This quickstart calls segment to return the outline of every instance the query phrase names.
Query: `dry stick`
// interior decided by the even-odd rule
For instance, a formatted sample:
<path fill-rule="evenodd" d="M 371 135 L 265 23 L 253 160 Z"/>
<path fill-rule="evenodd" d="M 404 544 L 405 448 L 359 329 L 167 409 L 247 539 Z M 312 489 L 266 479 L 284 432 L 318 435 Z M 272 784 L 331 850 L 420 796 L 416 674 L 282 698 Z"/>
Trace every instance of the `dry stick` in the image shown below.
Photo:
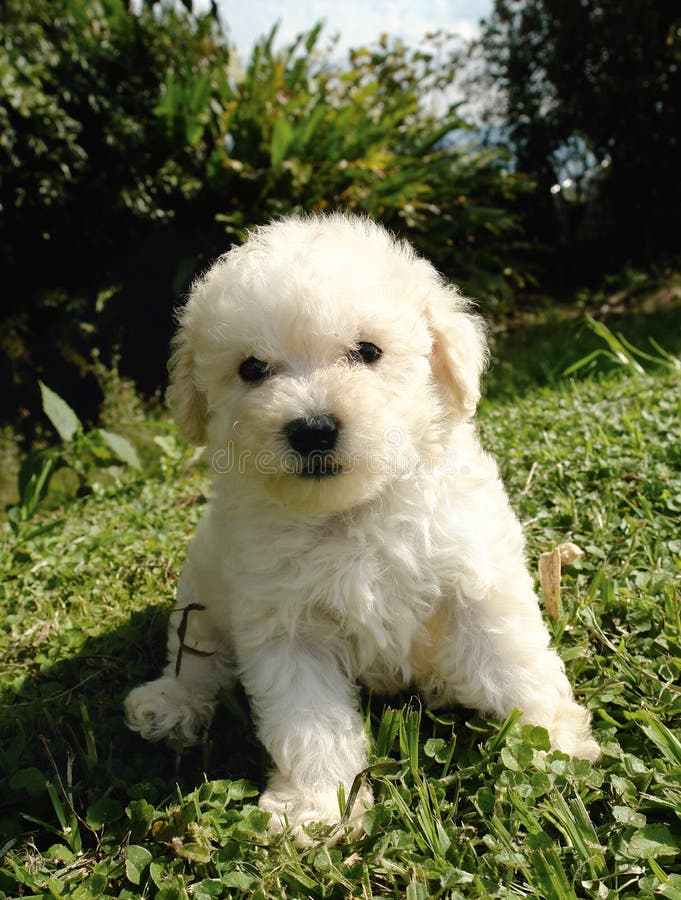
<path fill-rule="evenodd" d="M 542 553 L 539 558 L 538 564 L 540 583 L 545 602 L 547 613 L 552 619 L 557 620 L 559 613 L 560 586 L 562 566 L 570 565 L 577 559 L 582 558 L 585 554 L 583 550 L 573 543 L 560 544 L 554 551 Z"/>

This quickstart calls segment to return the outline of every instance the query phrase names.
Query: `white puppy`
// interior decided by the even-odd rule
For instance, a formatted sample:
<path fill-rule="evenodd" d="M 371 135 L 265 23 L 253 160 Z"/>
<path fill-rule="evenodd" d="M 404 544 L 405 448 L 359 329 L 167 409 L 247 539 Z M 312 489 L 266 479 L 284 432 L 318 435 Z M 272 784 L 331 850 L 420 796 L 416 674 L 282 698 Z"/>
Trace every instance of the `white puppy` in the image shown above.
<path fill-rule="evenodd" d="M 593 760 L 598 754 L 586 710 L 575 702 L 559 656 L 551 647 L 525 563 L 522 528 L 510 508 L 493 459 L 481 450 L 472 423 L 487 355 L 483 327 L 465 300 L 409 247 L 366 219 L 334 216 L 285 220 L 255 230 L 244 245 L 227 252 L 193 288 L 173 347 L 170 397 L 178 423 L 191 440 L 207 446 L 215 472 L 212 501 L 190 546 L 169 633 L 169 662 L 161 677 L 132 691 L 125 702 L 128 725 L 148 739 L 175 736 L 192 743 L 211 720 L 218 691 L 239 677 L 251 701 L 260 737 L 276 767 L 259 805 L 271 813 L 275 831 L 288 820 L 298 843 L 306 843 L 306 824 L 338 822 L 338 785 L 348 793 L 356 775 L 367 766 L 367 742 L 357 701 L 357 682 L 383 693 L 414 686 L 432 709 L 460 704 L 501 718 L 520 708 L 524 721 L 547 727 L 554 748 Z M 352 813 L 356 827 L 372 795 L 364 788 Z"/>

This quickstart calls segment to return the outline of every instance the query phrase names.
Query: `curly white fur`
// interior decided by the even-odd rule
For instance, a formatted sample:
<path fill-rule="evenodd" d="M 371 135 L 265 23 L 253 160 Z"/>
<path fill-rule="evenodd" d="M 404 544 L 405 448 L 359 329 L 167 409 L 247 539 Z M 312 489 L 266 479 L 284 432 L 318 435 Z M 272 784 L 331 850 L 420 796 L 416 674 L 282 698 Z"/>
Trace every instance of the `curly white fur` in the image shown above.
<path fill-rule="evenodd" d="M 286 820 L 302 845 L 311 821 L 338 822 L 338 784 L 348 793 L 356 775 L 367 765 L 367 744 L 356 696 L 358 682 L 384 692 L 414 686 L 432 708 L 461 704 L 502 718 L 518 707 L 525 721 L 546 726 L 555 748 L 593 760 L 598 754 L 586 710 L 575 702 L 560 659 L 552 648 L 524 561 L 524 539 L 491 457 L 482 451 L 470 420 L 476 408 L 487 353 L 483 328 L 467 302 L 408 246 L 368 220 L 337 216 L 285 220 L 256 230 L 243 245 L 224 255 L 195 287 L 182 315 L 171 364 L 171 398 L 179 424 L 195 442 L 206 443 L 215 470 L 214 497 L 191 544 L 170 629 L 168 665 L 159 679 L 132 690 L 126 701 L 127 724 L 150 740 L 172 735 L 191 743 L 210 722 L 219 689 L 239 676 L 251 701 L 261 738 L 276 768 L 261 802 L 277 830 Z M 330 415 L 340 428 L 331 456 L 339 474 L 305 478 L 285 435 L 288 422 Z M 268 363 L 267 377 L 254 383 L 239 377 L 239 365 L 251 356 Z M 204 608 L 187 613 L 184 645 L 203 654 L 184 653 L 175 675 L 182 610 L 193 603 Z M 383 351 L 378 361 L 365 363 L 350 351 L 368 341 Z M 365 788 L 351 816 L 356 828 L 371 795 Z"/>

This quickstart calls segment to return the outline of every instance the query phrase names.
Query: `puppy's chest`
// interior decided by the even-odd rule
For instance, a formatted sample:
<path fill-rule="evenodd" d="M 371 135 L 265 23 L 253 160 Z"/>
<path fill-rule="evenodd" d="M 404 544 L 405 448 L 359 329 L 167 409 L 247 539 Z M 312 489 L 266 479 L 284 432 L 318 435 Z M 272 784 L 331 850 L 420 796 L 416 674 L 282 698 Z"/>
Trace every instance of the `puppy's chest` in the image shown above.
<path fill-rule="evenodd" d="M 430 614 L 440 594 L 440 588 L 427 547 L 414 529 L 407 526 L 391 529 L 360 527 L 342 524 L 316 532 L 304 529 L 299 532 L 280 536 L 276 542 L 258 552 L 240 553 L 241 579 L 247 581 L 251 602 L 263 604 L 282 624 L 309 621 L 317 615 L 335 621 L 336 627 L 363 648 L 363 655 L 399 655 L 407 652 L 414 633 Z"/>
<path fill-rule="evenodd" d="M 336 573 L 333 581 L 339 586 L 319 598 L 321 605 L 335 617 L 341 627 L 355 643 L 361 669 L 370 664 L 373 658 L 381 657 L 392 665 L 405 658 L 415 635 L 431 613 L 440 595 L 440 588 L 430 556 L 408 528 L 391 535 L 355 533 L 351 529 L 346 541 L 353 548 L 353 552 L 346 552 L 345 565 L 330 565 L 328 571 Z"/>

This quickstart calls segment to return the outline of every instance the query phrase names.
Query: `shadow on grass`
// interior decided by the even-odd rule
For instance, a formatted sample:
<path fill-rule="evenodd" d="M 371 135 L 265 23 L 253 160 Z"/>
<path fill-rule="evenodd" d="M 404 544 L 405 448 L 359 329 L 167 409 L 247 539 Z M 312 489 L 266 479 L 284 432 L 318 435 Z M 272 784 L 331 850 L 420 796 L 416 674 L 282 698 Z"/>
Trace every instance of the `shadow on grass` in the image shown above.
<path fill-rule="evenodd" d="M 52 795 L 56 793 L 63 808 L 75 811 L 82 821 L 89 819 L 88 810 L 105 808 L 118 834 L 126 834 L 125 807 L 133 800 L 145 800 L 157 808 L 177 803 L 179 791 L 186 794 L 206 779 L 245 779 L 262 791 L 270 764 L 267 754 L 256 737 L 248 702 L 240 685 L 232 692 L 223 692 L 213 724 L 200 746 L 185 748 L 165 742 L 151 744 L 126 729 L 123 717 L 123 699 L 132 686 L 156 676 L 163 666 L 168 612 L 152 608 L 133 613 L 122 626 L 86 641 L 77 655 L 42 667 L 31 659 L 29 675 L 12 696 L 0 695 L 0 853 L 20 843 L 44 851 L 59 840 L 68 844 Z M 451 736 L 455 720 L 461 740 L 456 742 L 458 753 L 471 753 L 480 735 L 464 726 L 475 714 L 469 710 L 457 709 L 451 712 L 451 726 L 434 716 L 433 721 L 445 725 L 443 734 Z M 407 691 L 390 697 L 372 697 L 363 691 L 362 706 L 370 712 L 374 727 L 379 723 L 386 707 L 421 706 Z"/>
<path fill-rule="evenodd" d="M 205 779 L 245 778 L 258 785 L 266 773 L 266 757 L 255 736 L 246 699 L 240 690 L 222 697 L 213 725 L 202 744 L 191 748 L 149 743 L 127 729 L 123 717 L 123 698 L 134 685 L 157 676 L 164 660 L 167 613 L 153 608 L 134 613 L 121 627 L 85 641 L 74 657 L 49 663 L 27 660 L 29 674 L 0 695 L 0 852 L 5 838 L 31 835 L 40 848 L 54 841 L 54 833 L 60 829 L 58 815 L 46 783 L 54 784 L 61 802 L 85 819 L 89 807 L 103 798 L 118 802 L 121 813 L 129 801 L 142 798 L 157 806 L 177 798 L 177 788 L 186 793 Z"/>
<path fill-rule="evenodd" d="M 559 308 L 541 316 L 527 316 L 492 339 L 492 365 L 485 381 L 485 398 L 492 402 L 504 402 L 523 395 L 529 390 L 548 385 L 553 386 L 566 379 L 565 370 L 594 351 L 607 349 L 603 341 L 589 327 L 584 316 L 570 315 Z M 649 339 L 655 341 L 669 354 L 681 358 L 681 304 L 659 310 L 593 316 L 602 322 L 616 335 L 620 334 L 638 350 L 656 357 L 661 356 Z M 576 379 L 595 372 L 602 374 L 620 372 L 627 367 L 601 356 L 597 358 L 591 368 L 585 368 L 575 375 Z M 639 359 L 645 371 L 653 371 L 656 364 L 644 359 Z"/>

